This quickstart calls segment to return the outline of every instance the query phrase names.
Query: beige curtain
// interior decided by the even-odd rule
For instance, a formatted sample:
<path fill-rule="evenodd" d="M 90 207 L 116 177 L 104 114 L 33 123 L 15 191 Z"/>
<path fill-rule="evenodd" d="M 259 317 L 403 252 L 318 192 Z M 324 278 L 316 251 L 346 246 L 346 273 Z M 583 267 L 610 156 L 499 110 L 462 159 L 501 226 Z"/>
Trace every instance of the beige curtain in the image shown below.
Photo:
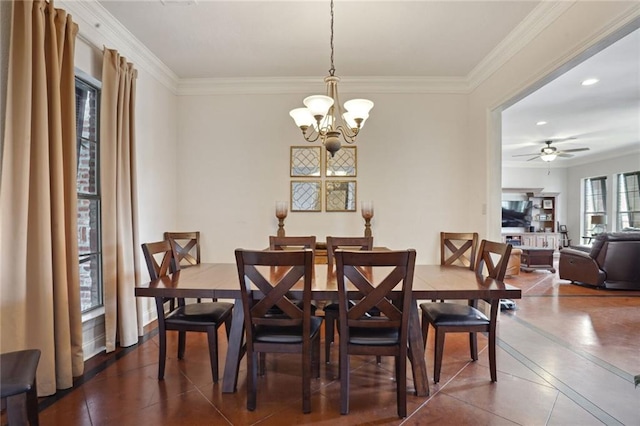
<path fill-rule="evenodd" d="M 105 49 L 103 55 L 101 114 L 101 143 L 102 229 L 103 268 L 106 339 L 106 352 L 114 351 L 118 343 L 122 346 L 130 346 L 137 343 L 138 335 L 142 333 L 142 324 L 139 324 L 134 289 L 140 278 L 136 268 L 140 251 L 137 235 L 137 197 L 135 191 L 136 178 L 135 173 L 135 99 L 137 70 L 114 50 Z"/>
<path fill-rule="evenodd" d="M 6 352 L 29 348 L 39 348 L 42 352 L 37 373 L 39 395 L 49 395 L 72 386 L 72 377 L 83 374 L 82 329 L 79 283 L 76 212 L 77 207 L 74 54 L 77 26 L 66 12 L 53 7 L 53 2 L 27 0 L 13 2 L 2 169 L 0 184 L 0 352 Z"/>

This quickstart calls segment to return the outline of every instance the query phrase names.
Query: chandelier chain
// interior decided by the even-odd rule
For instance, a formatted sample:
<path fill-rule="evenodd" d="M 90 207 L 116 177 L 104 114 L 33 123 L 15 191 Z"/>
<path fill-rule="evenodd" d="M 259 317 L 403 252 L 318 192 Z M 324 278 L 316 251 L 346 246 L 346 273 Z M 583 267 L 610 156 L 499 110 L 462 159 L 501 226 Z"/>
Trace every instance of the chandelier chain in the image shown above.
<path fill-rule="evenodd" d="M 331 24 L 330 43 L 331 56 L 330 57 L 331 63 L 331 67 L 329 70 L 329 74 L 333 77 L 335 73 L 334 60 L 334 4 L 333 0 L 331 0 L 330 7 Z"/>

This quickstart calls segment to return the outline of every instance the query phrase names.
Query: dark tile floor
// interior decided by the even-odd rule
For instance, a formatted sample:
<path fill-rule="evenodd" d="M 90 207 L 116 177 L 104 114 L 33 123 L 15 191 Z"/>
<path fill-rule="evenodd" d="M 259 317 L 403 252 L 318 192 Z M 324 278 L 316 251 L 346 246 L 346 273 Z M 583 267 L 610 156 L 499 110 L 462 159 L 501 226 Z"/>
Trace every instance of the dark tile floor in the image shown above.
<path fill-rule="evenodd" d="M 100 355 L 87 362 L 86 372 L 75 388 L 41 400 L 40 425 L 225 425 L 341 424 L 562 425 L 640 425 L 640 388 L 634 388 L 633 376 L 640 373 L 640 292 L 603 291 L 572 285 L 547 271 L 534 271 L 505 280 L 521 288 L 524 294 L 515 311 L 502 312 L 499 323 L 498 382 L 490 383 L 485 336 L 479 336 L 480 361 L 470 362 L 467 335 L 448 335 L 440 384 L 432 384 L 430 397 L 408 396 L 408 418 L 398 419 L 396 412 L 392 359 L 387 359 L 378 367 L 373 357 L 363 357 L 352 362 L 351 413 L 345 416 L 339 415 L 339 382 L 337 378 L 337 348 L 333 349 L 331 364 L 323 364 L 320 379 L 313 381 L 312 414 L 301 414 L 299 363 L 295 356 L 269 356 L 267 375 L 259 381 L 257 409 L 253 412 L 246 411 L 245 372 L 242 363 L 237 394 L 222 394 L 220 384 L 212 384 L 205 335 L 189 334 L 185 360 L 176 360 L 174 336 L 169 340 L 169 357 L 164 381 L 157 381 L 157 338 L 152 331 L 136 347 L 108 355 Z M 433 365 L 432 340 L 427 343 L 427 365 L 431 377 Z M 221 369 L 226 350 L 222 342 Z"/>

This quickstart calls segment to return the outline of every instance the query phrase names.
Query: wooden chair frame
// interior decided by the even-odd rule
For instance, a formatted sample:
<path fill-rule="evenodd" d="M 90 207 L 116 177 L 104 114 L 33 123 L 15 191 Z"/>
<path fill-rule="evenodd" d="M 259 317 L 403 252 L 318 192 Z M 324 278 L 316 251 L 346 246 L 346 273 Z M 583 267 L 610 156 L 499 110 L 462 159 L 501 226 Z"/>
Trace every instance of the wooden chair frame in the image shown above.
<path fill-rule="evenodd" d="M 155 301 L 158 319 L 159 353 L 158 380 L 163 380 L 166 362 L 166 331 L 178 331 L 178 359 L 183 359 L 186 346 L 186 332 L 207 332 L 213 382 L 217 382 L 219 378 L 218 369 L 218 343 L 217 330 L 224 323 L 228 338 L 231 325 L 231 303 L 215 302 L 201 304 L 197 307 L 187 307 L 183 298 L 178 298 L 176 307 L 174 298 L 155 297 Z M 142 244 L 142 248 L 151 281 L 180 270 L 180 263 L 175 261 L 175 245 L 168 240 Z M 217 320 L 202 319 L 208 314 L 197 314 L 199 319 L 189 322 L 188 316 L 175 320 L 168 317 L 175 313 L 184 313 L 188 315 L 189 311 L 205 312 L 209 308 L 216 312 Z M 161 262 L 157 262 L 154 255 L 164 253 Z M 165 306 L 166 302 L 170 302 L 170 312 L 165 315 Z"/>
<path fill-rule="evenodd" d="M 235 253 L 243 305 L 246 337 L 247 377 L 247 409 L 253 411 L 256 407 L 258 360 L 258 353 L 300 353 L 302 358 L 302 391 L 303 413 L 311 412 L 311 373 L 319 378 L 319 347 L 321 318 L 311 316 L 311 288 L 313 269 L 313 253 L 310 249 L 298 250 L 251 251 L 238 249 Z M 301 337 L 299 341 L 287 342 L 278 339 L 276 335 L 290 333 L 291 328 L 301 327 Z M 302 307 L 291 298 L 288 293 L 301 279 L 303 283 Z M 269 266 L 269 277 L 259 270 L 257 266 Z M 271 315 L 273 305 L 282 311 L 282 315 Z M 317 323 L 317 330 L 313 331 L 312 322 Z M 272 337 L 265 337 L 265 333 Z"/>
<path fill-rule="evenodd" d="M 422 333 L 425 346 L 428 336 L 429 324 L 433 325 L 436 331 L 435 342 L 434 382 L 439 382 L 442 364 L 445 335 L 449 332 L 469 332 L 470 356 L 475 362 L 478 358 L 477 341 L 477 332 L 488 332 L 489 344 L 489 358 L 491 381 L 497 381 L 496 349 L 496 334 L 497 316 L 499 309 L 499 299 L 485 301 L 490 305 L 489 318 L 483 319 L 484 315 L 477 311 L 477 300 L 469 300 L 466 311 L 461 305 L 450 303 L 426 303 L 421 305 L 422 313 Z M 511 249 L 511 245 L 483 240 L 480 245 L 479 254 L 475 267 L 476 275 L 481 278 L 486 265 L 488 276 L 501 281 L 504 278 Z M 439 312 L 447 312 L 448 319 L 446 323 L 434 324 L 430 318 L 432 310 Z M 478 321 L 469 321 L 469 317 L 474 317 Z M 455 320 L 456 315 L 460 317 L 459 323 Z M 499 258 L 496 262 L 495 256 Z"/>
<path fill-rule="evenodd" d="M 415 250 L 397 251 L 347 251 L 339 249 L 335 251 L 337 269 L 336 276 L 338 285 L 339 301 L 340 354 L 341 414 L 349 414 L 349 366 L 349 355 L 368 355 L 395 356 L 395 361 L 397 408 L 399 417 L 406 417 L 406 366 L 408 350 L 408 324 L 412 300 L 412 288 L 416 254 Z M 368 329 L 370 334 L 380 334 L 383 340 L 368 344 L 351 336 L 359 329 Z M 362 297 L 354 304 L 349 303 L 349 297 L 346 279 L 355 287 Z M 385 277 L 375 282 L 374 271 L 379 267 L 394 267 Z M 381 312 L 381 316 L 373 317 L 366 314 L 375 307 Z M 401 282 L 400 292 L 394 290 Z M 389 338 L 389 333 L 396 337 Z"/>
<path fill-rule="evenodd" d="M 193 232 L 164 232 L 164 239 L 170 241 L 174 252 L 175 260 L 179 265 L 182 268 L 201 263 L 200 238 L 200 231 L 195 231 Z"/>
<path fill-rule="evenodd" d="M 464 233 L 440 232 L 441 248 L 441 265 L 450 266 L 460 266 L 460 264 L 465 267 L 472 270 L 475 268 L 476 252 L 479 240 L 478 233 Z"/>
<path fill-rule="evenodd" d="M 369 251 L 373 249 L 373 237 L 336 237 L 326 236 L 327 257 L 328 271 L 333 273 L 335 264 L 334 257 L 335 250 L 339 248 L 354 250 L 365 250 Z M 333 303 L 328 303 L 325 307 L 324 311 L 325 317 L 325 362 L 330 364 L 330 350 L 335 338 L 336 325 L 338 318 L 338 313 L 337 304 Z M 380 363 L 380 358 L 378 357 L 378 363 Z"/>

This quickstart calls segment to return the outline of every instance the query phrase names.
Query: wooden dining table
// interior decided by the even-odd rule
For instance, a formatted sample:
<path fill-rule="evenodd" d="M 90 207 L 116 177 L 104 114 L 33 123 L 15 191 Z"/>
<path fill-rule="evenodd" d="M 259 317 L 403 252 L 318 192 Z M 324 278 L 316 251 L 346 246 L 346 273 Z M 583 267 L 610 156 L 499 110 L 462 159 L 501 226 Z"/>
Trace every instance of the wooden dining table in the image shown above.
<path fill-rule="evenodd" d="M 499 299 L 521 299 L 521 289 L 494 279 L 476 275 L 474 271 L 464 268 L 435 265 L 416 265 L 412 290 L 413 300 L 409 322 L 409 350 L 416 396 L 429 396 L 429 390 L 424 350 L 418 308 L 418 300 L 467 300 L 472 299 L 489 301 L 493 309 L 499 309 Z M 223 393 L 232 393 L 236 391 L 240 362 L 244 354 L 244 319 L 237 268 L 234 263 L 203 263 L 177 271 L 170 275 L 143 284 L 135 288 L 135 296 L 140 297 L 208 298 L 235 299 L 223 378 L 222 389 Z M 312 301 L 334 301 L 338 299 L 337 286 L 334 272 L 329 272 L 327 265 L 315 265 L 312 287 Z M 301 286 L 298 293 L 295 286 L 290 295 L 295 298 L 302 296 Z M 358 299 L 356 290 L 348 295 L 350 299 Z"/>

